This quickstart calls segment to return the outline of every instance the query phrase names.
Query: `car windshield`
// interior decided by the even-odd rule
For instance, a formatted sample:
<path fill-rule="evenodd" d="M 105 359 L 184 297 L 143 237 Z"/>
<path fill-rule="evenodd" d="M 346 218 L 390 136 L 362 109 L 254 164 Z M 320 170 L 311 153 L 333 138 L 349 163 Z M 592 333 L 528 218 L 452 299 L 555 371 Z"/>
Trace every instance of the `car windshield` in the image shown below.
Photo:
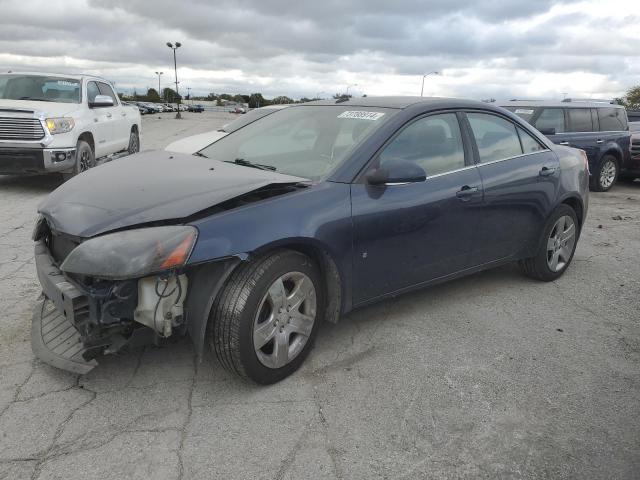
<path fill-rule="evenodd" d="M 315 180 L 324 178 L 345 160 L 354 147 L 396 113 L 395 109 L 335 105 L 337 106 L 300 106 L 285 108 L 241 128 L 203 149 L 199 154 L 213 159 L 247 165 L 252 164 L 273 169 L 279 172 Z"/>
<path fill-rule="evenodd" d="M 276 112 L 279 109 L 273 108 L 259 108 L 250 111 L 231 122 L 223 126 L 220 130 L 229 133 L 233 132 L 259 119 Z"/>
<path fill-rule="evenodd" d="M 4 74 L 0 76 L 0 99 L 21 100 L 66 103 L 80 103 L 80 81 L 75 79 L 53 76 L 27 75 Z"/>

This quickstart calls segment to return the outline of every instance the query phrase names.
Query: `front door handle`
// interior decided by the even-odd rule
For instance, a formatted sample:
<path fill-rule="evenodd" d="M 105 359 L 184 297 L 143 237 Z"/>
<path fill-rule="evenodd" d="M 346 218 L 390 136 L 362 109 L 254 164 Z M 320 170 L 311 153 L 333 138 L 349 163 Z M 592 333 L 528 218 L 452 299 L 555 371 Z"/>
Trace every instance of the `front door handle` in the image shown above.
<path fill-rule="evenodd" d="M 456 192 L 456 197 L 460 199 L 462 201 L 469 201 L 471 196 L 478 192 L 478 187 L 474 186 L 464 185 L 460 190 Z"/>
<path fill-rule="evenodd" d="M 123 112 L 120 114 L 123 116 L 127 116 L 127 113 Z"/>
<path fill-rule="evenodd" d="M 107 118 L 111 118 L 112 116 L 112 114 L 111 113 L 107 113 L 106 116 Z"/>
<path fill-rule="evenodd" d="M 556 172 L 557 168 L 558 167 L 551 167 L 543 166 L 541 170 L 539 171 L 539 175 L 544 177 L 553 175 Z"/>
<path fill-rule="evenodd" d="M 596 142 L 597 144 L 601 144 L 605 142 L 604 141 L 603 139 L 597 139 Z"/>
<path fill-rule="evenodd" d="M 562 141 L 564 142 L 560 142 L 559 145 L 563 145 L 566 146 L 570 145 L 568 141 Z"/>

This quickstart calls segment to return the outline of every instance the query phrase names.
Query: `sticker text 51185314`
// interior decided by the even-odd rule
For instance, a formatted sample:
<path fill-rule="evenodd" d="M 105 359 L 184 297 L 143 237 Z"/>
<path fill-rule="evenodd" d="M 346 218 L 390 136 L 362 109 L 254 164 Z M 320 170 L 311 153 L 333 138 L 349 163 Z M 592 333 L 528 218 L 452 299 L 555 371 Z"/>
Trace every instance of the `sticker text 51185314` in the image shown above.
<path fill-rule="evenodd" d="M 379 112 L 363 111 L 345 111 L 338 115 L 337 118 L 348 119 L 355 119 L 376 121 L 377 120 L 384 116 L 384 113 Z"/>

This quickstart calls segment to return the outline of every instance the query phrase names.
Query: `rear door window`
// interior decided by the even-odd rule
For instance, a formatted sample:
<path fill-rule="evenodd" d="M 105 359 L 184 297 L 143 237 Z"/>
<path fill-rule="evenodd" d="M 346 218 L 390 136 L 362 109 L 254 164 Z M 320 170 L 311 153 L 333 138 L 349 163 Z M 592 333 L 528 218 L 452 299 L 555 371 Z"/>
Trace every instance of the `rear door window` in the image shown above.
<path fill-rule="evenodd" d="M 556 133 L 564 133 L 565 131 L 564 112 L 562 108 L 543 108 L 537 118 L 534 126 L 539 130 L 554 128 Z"/>
<path fill-rule="evenodd" d="M 523 154 L 515 125 L 509 121 L 495 115 L 478 113 L 468 113 L 467 115 L 473 134 L 475 138 L 481 163 L 505 159 Z"/>
<path fill-rule="evenodd" d="M 625 112 L 623 108 L 597 108 L 600 127 L 600 131 L 620 131 L 627 130 L 627 121 Z"/>
<path fill-rule="evenodd" d="M 541 144 L 541 143 L 528 133 L 521 128 L 519 126 L 517 129 L 520 139 L 523 151 L 524 154 L 530 153 L 534 153 L 540 151 L 548 149 Z"/>
<path fill-rule="evenodd" d="M 586 108 L 571 108 L 567 109 L 569 121 L 569 128 L 571 132 L 590 132 L 594 131 L 592 122 L 591 113 L 590 109 Z"/>

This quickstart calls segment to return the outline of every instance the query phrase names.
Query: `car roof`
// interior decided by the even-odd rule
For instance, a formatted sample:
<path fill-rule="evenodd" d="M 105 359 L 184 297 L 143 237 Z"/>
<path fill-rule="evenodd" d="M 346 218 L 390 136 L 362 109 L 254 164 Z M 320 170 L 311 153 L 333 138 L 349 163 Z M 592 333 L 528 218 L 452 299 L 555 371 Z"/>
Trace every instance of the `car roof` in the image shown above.
<path fill-rule="evenodd" d="M 101 81 L 106 82 L 112 84 L 109 80 L 99 76 L 86 74 L 72 74 L 68 73 L 48 72 L 21 71 L 20 71 L 7 71 L 2 74 L 15 75 L 30 75 L 47 76 L 68 78 L 76 80 L 88 79 Z"/>
<path fill-rule="evenodd" d="M 614 104 L 604 101 L 573 101 L 567 100 L 563 101 L 533 100 L 511 100 L 509 101 L 503 101 L 495 102 L 496 105 L 503 107 L 545 107 L 568 108 L 625 108 L 621 105 Z"/>
<path fill-rule="evenodd" d="M 341 99 L 321 100 L 306 103 L 301 105 L 332 105 L 362 107 L 369 107 L 388 108 L 403 109 L 420 104 L 426 107 L 439 108 L 474 108 L 481 107 L 486 108 L 489 104 L 483 102 L 456 98 L 438 97 L 400 96 L 382 96 L 378 97 L 363 97 L 351 98 L 345 101 Z"/>

